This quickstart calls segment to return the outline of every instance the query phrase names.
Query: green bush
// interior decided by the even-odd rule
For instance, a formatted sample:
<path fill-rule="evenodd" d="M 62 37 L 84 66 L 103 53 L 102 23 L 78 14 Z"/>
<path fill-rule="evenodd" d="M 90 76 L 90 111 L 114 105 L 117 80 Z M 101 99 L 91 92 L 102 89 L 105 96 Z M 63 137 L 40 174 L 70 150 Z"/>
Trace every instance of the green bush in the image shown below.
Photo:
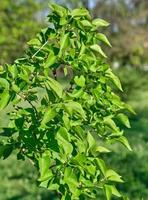
<path fill-rule="evenodd" d="M 29 47 L 27 52 L 26 57 L 18 59 L 11 65 L 7 65 L 1 66 L 0 89 L 0 125 L 2 137 L 0 151 L 0 155 L 5 159 L 10 155 L 13 150 L 18 150 L 17 158 L 23 160 L 28 157 L 40 173 L 38 180 L 41 187 L 47 188 L 51 191 L 56 191 L 60 199 L 79 199 L 96 198 L 103 190 L 107 200 L 110 200 L 112 195 L 123 197 L 116 188 L 116 182 L 123 182 L 121 176 L 112 169 L 107 166 L 103 157 L 104 153 L 111 152 L 106 146 L 112 143 L 119 142 L 131 150 L 129 143 L 118 124 L 121 123 L 130 129 L 130 124 L 128 118 L 125 113 L 127 111 L 133 112 L 130 106 L 122 102 L 118 96 L 113 91 L 114 86 L 122 90 L 119 79 L 112 72 L 106 61 L 106 56 L 101 47 L 101 43 L 110 44 L 106 36 L 98 31 L 101 27 L 109 26 L 107 22 L 101 19 L 92 19 L 89 13 L 86 9 L 82 8 L 75 9 L 71 11 L 54 3 L 51 7 L 52 12 L 48 17 L 50 23 L 48 28 L 41 31 L 36 38 L 28 42 Z"/>

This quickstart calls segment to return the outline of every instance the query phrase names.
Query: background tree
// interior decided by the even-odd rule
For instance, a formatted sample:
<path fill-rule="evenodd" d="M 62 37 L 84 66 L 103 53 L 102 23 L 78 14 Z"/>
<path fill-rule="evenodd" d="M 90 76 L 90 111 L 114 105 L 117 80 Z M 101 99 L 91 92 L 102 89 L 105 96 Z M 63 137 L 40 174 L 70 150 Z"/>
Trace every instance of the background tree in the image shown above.
<path fill-rule="evenodd" d="M 0 33 L 0 64 L 6 63 L 4 62 L 10 63 L 14 61 L 18 55 L 21 56 L 23 55 L 26 47 L 26 42 L 31 38 L 39 31 L 41 27 L 44 27 L 45 21 L 43 21 L 44 9 L 45 4 L 46 4 L 46 6 L 48 1 L 41 1 L 41 2 L 37 0 L 36 1 L 32 0 L 20 0 L 22 1 L 16 0 L 17 1 L 9 0 L 5 0 L 0 3 L 0 28 L 1 26 Z"/>
<path fill-rule="evenodd" d="M 148 41 L 148 37 L 147 33 L 148 29 L 148 1 L 144 0 L 140 1 L 136 0 L 131 0 L 127 1 L 123 0 L 105 0 L 107 1 L 98 0 L 94 6 L 93 12 L 95 16 L 100 16 L 110 21 L 110 30 L 108 34 L 111 38 L 112 43 L 115 48 L 113 48 L 110 52 L 111 58 L 112 56 L 112 61 L 120 61 L 122 66 L 127 65 L 134 66 L 142 69 L 144 64 L 147 62 Z"/>

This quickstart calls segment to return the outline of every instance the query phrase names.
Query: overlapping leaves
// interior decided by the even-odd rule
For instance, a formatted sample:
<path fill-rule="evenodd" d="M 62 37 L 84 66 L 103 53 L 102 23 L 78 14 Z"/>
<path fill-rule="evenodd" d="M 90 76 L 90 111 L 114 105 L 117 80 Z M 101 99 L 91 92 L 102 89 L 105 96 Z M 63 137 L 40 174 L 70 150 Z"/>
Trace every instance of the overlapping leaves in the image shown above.
<path fill-rule="evenodd" d="M 23 159 L 27 157 L 33 161 L 34 165 L 38 168 L 40 175 L 38 180 L 42 186 L 58 192 L 62 200 L 67 199 L 79 199 L 90 198 L 97 199 L 96 195 L 99 190 L 104 191 L 107 200 L 111 199 L 112 194 L 118 197 L 122 197 L 115 186 L 115 182 L 123 182 L 120 175 L 106 166 L 102 154 L 111 152 L 106 146 L 108 142 L 120 142 L 131 150 L 130 146 L 118 124 L 121 123 L 129 128 L 130 126 L 128 118 L 123 112 L 132 109 L 121 101 L 119 97 L 114 94 L 112 87 L 113 85 L 122 90 L 120 80 L 115 76 L 106 62 L 106 55 L 98 42 L 103 42 L 110 46 L 109 42 L 105 35 L 96 31 L 101 27 L 109 26 L 107 22 L 101 19 L 92 20 L 88 11 L 85 8 L 77 9 L 71 11 L 56 4 L 50 6 L 52 11 L 49 17 L 50 27 L 41 31 L 36 38 L 30 41 L 26 57 L 15 61 L 14 65 L 6 65 L 1 72 L 0 83 L 0 124 L 1 138 L 9 137 L 9 140 L 3 140 L 0 155 L 6 158 L 5 152 L 14 149 L 18 149 L 18 159 Z M 5 110 L 5 119 L 1 120 Z"/>

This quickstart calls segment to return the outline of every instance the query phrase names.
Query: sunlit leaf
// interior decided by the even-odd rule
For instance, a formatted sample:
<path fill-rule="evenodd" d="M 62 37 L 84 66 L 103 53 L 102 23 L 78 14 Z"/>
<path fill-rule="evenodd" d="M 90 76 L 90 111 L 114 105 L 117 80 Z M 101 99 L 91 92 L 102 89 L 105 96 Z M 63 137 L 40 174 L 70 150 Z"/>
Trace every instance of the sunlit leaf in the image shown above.
<path fill-rule="evenodd" d="M 91 49 L 99 53 L 104 57 L 106 58 L 107 57 L 99 45 L 95 44 L 89 47 L 91 48 Z"/>
<path fill-rule="evenodd" d="M 96 20 L 95 18 L 92 22 L 92 24 L 96 26 L 96 27 L 100 27 L 104 26 L 105 27 L 109 25 L 110 24 L 106 21 L 102 19 L 98 18 Z"/>

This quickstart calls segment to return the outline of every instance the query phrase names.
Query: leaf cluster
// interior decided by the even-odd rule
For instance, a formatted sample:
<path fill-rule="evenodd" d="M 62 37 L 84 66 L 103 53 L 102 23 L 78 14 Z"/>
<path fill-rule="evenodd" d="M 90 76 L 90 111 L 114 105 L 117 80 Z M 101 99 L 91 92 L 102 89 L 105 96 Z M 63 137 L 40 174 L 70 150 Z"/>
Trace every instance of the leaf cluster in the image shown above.
<path fill-rule="evenodd" d="M 104 153 L 108 153 L 111 151 L 106 147 L 108 143 L 120 142 L 131 150 L 129 143 L 123 134 L 123 130 L 118 125 L 121 123 L 129 128 L 130 124 L 125 111 L 133 112 L 130 106 L 121 101 L 119 97 L 114 93 L 113 88 L 116 87 L 120 90 L 122 90 L 121 84 L 118 78 L 114 75 L 106 61 L 106 56 L 101 47 L 101 43 L 111 46 L 106 36 L 98 31 L 101 27 L 105 27 L 109 25 L 106 21 L 99 19 L 93 20 L 86 9 L 80 8 L 72 10 L 54 4 L 50 6 L 52 11 L 48 18 L 50 23 L 48 27 L 40 32 L 35 39 L 28 42 L 29 47 L 27 52 L 26 57 L 18 59 L 11 65 L 6 64 L 0 68 L 0 120 L 1 142 L 0 153 L 2 158 L 7 158 L 15 148 L 18 150 L 17 158 L 22 159 L 29 158 L 37 168 L 40 174 L 38 180 L 41 186 L 58 192 L 62 200 L 67 199 L 95 199 L 99 191 L 104 191 L 107 200 L 110 200 L 112 195 L 122 197 L 115 186 L 115 182 L 123 182 L 122 177 L 113 170 L 106 166 L 103 156 Z"/>

